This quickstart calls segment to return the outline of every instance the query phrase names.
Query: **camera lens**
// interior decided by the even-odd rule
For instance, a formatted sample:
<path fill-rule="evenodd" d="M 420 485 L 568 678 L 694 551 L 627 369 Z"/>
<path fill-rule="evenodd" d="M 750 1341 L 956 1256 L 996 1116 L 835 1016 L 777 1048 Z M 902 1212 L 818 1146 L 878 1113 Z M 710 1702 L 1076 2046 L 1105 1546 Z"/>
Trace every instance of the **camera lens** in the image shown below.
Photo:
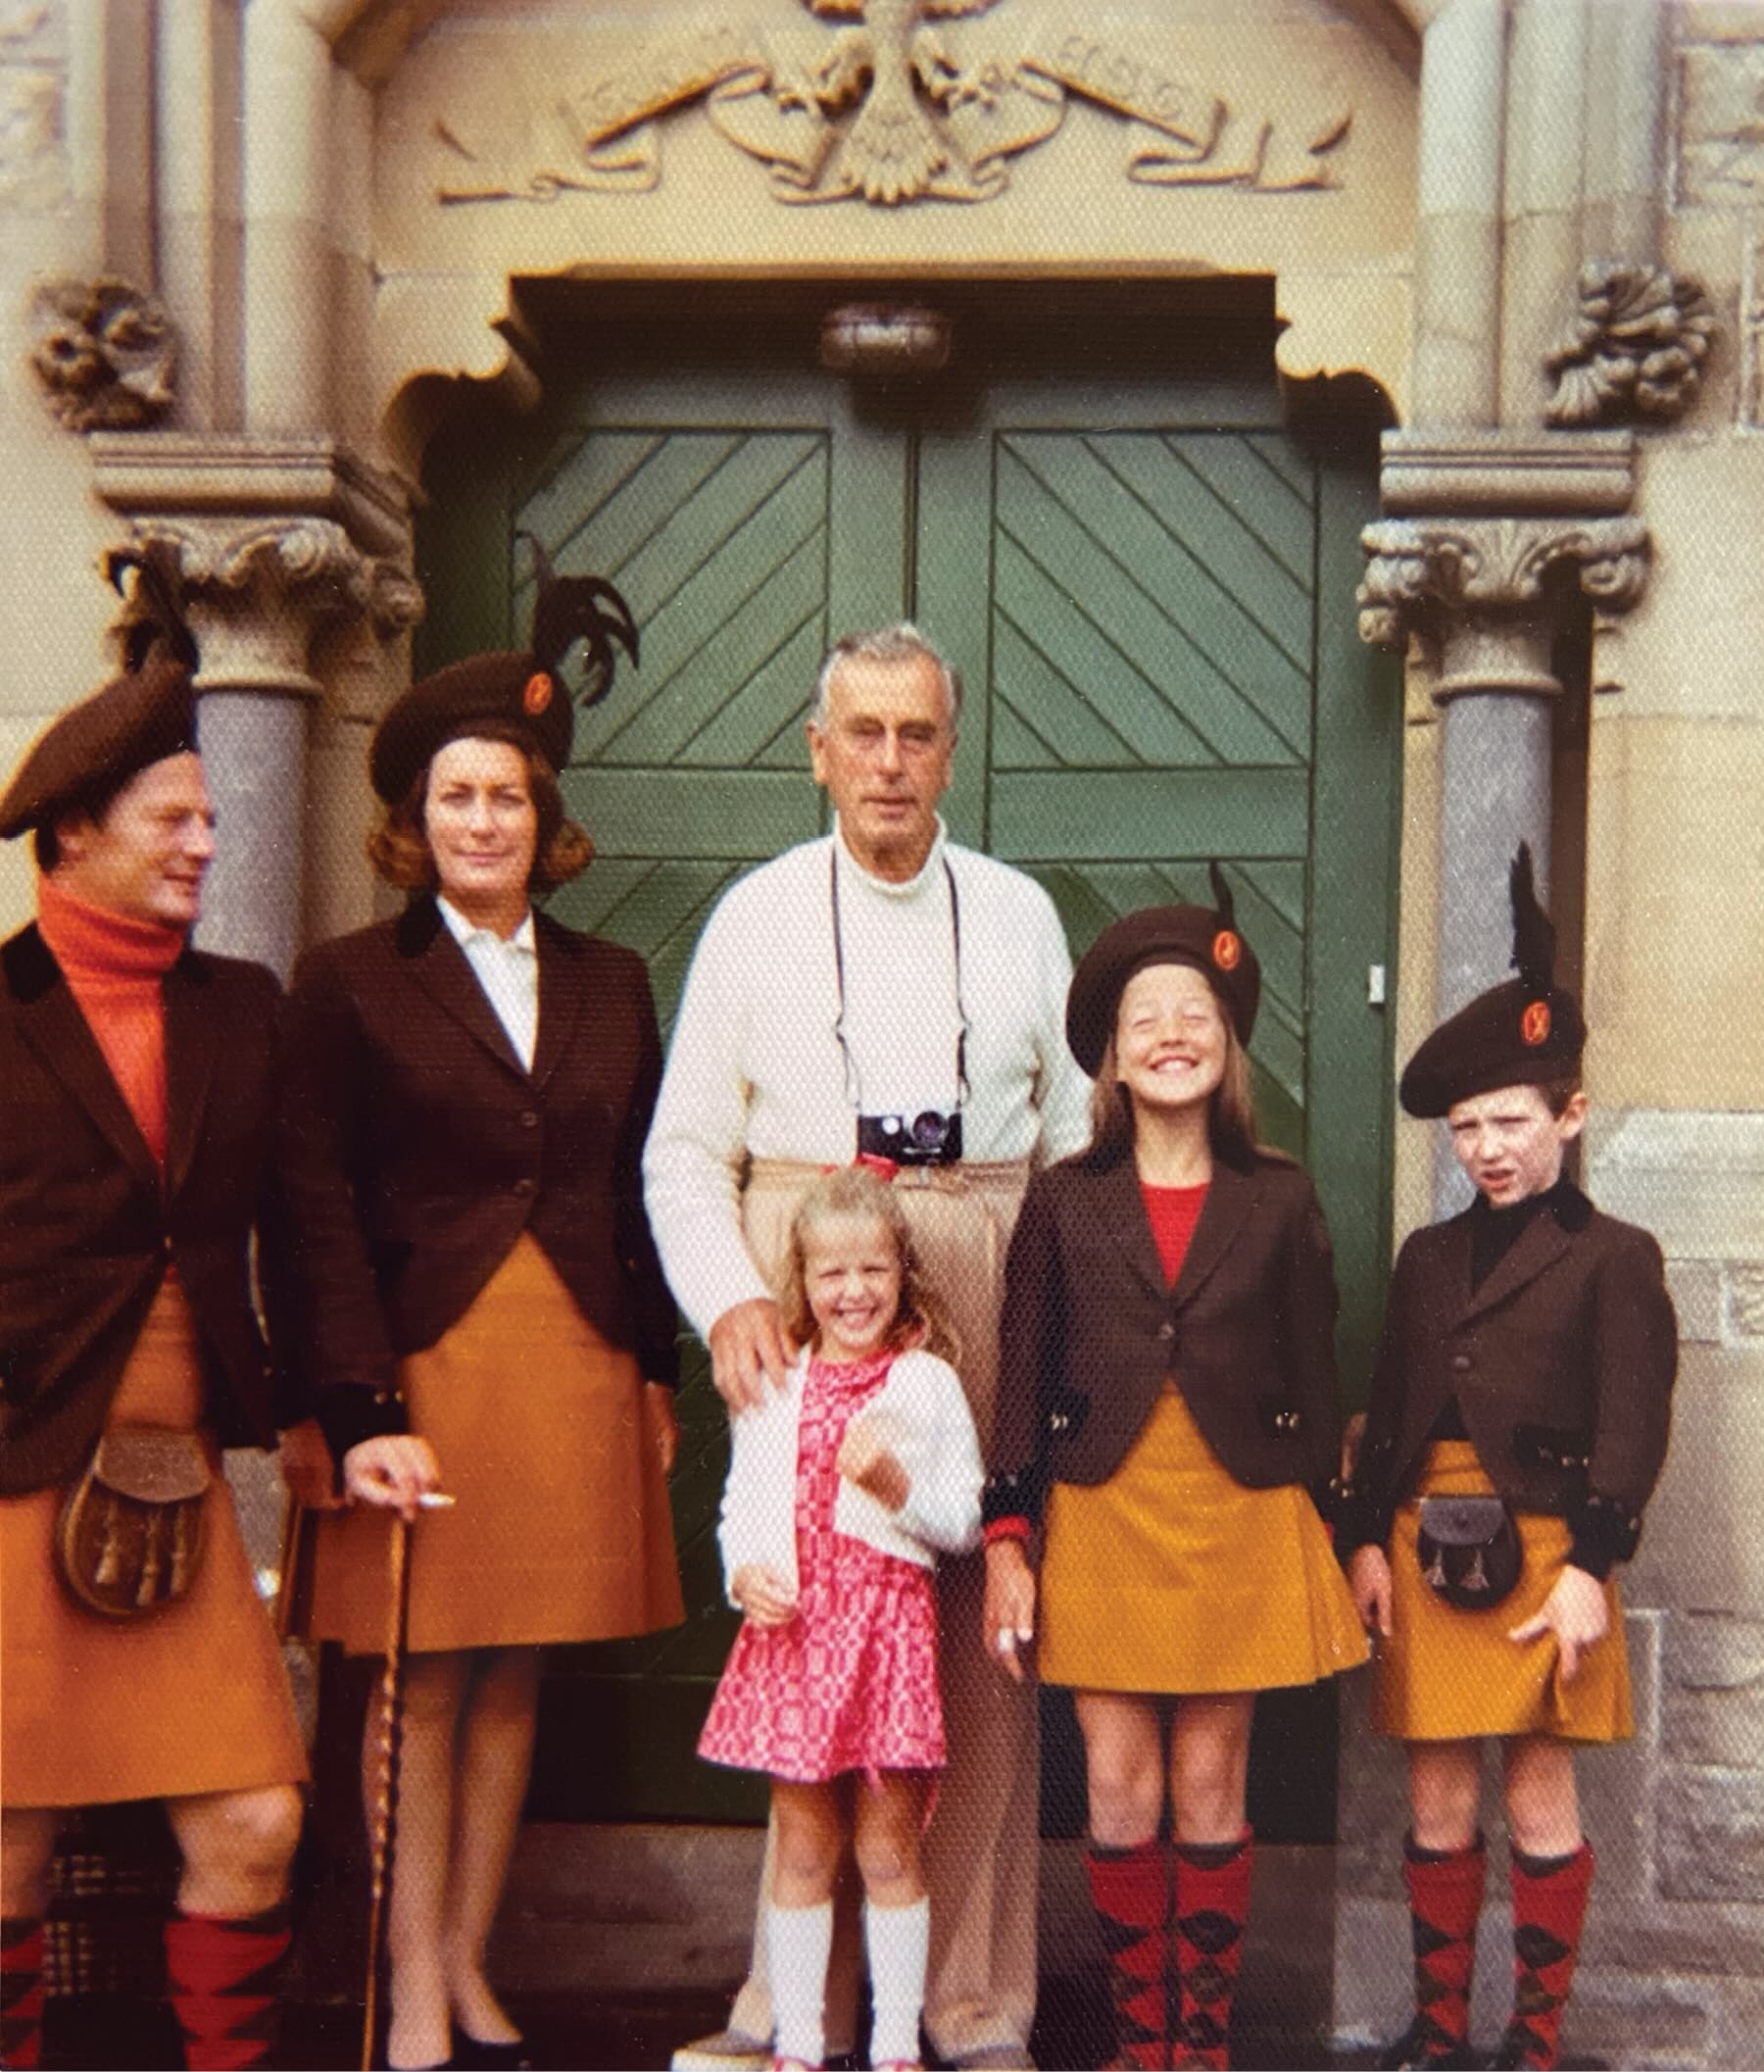
<path fill-rule="evenodd" d="M 943 1148 L 949 1133 L 949 1121 L 945 1115 L 935 1110 L 925 1110 L 916 1116 L 911 1126 L 912 1141 L 917 1148 L 925 1152 L 937 1152 Z"/>

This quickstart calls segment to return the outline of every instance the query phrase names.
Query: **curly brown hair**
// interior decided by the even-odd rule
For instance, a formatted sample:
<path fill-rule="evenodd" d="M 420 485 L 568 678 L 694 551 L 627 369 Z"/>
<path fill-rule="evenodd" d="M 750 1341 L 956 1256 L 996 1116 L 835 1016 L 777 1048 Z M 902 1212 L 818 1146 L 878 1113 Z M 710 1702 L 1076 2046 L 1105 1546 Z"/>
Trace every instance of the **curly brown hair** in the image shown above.
<path fill-rule="evenodd" d="M 922 1349 L 955 1364 L 960 1357 L 959 1339 L 939 1302 L 928 1289 L 905 1212 L 892 1187 L 863 1166 L 849 1166 L 827 1173 L 808 1190 L 793 1216 L 779 1292 L 783 1324 L 799 1345 L 812 1345 L 818 1329 L 808 1300 L 804 1251 L 805 1233 L 816 1224 L 840 1216 L 873 1216 L 888 1227 L 901 1264 L 901 1291 L 897 1313 L 886 1342 L 893 1351 Z"/>
<path fill-rule="evenodd" d="M 537 818 L 534 863 L 527 884 L 532 895 L 544 895 L 580 875 L 594 859 L 594 845 L 586 831 L 566 814 L 556 770 L 517 729 L 487 720 L 472 722 L 468 738 L 505 742 L 522 754 Z M 371 867 L 382 880 L 402 890 L 435 892 L 439 880 L 422 820 L 431 765 L 425 764 L 402 798 L 386 808 L 366 841 L 366 852 Z"/>

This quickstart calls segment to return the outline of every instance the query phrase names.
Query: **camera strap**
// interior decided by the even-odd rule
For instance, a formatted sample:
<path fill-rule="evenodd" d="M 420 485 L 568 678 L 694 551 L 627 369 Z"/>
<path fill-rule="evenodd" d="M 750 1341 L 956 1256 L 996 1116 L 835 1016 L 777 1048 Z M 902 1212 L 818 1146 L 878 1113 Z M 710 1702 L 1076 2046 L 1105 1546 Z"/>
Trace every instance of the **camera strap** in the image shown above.
<path fill-rule="evenodd" d="M 829 853 L 830 911 L 838 1007 L 833 1032 L 841 1052 L 847 1097 L 855 1109 L 862 1110 L 861 1077 L 850 1049 L 845 1026 L 847 1004 L 840 894 L 839 836 L 834 834 Z M 956 1061 L 956 1071 L 957 1110 L 964 1107 L 970 1091 L 966 1070 L 966 1045 L 970 1025 L 962 993 L 959 901 L 955 873 L 946 854 L 942 861 L 949 901 L 956 999 L 958 1025 Z"/>

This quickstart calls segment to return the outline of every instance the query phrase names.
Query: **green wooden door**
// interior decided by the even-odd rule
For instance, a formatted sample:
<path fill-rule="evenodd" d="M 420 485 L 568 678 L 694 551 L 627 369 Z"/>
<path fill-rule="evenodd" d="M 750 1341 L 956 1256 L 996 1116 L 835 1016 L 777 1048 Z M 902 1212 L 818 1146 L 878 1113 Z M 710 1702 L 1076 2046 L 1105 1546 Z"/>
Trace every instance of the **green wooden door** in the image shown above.
<path fill-rule="evenodd" d="M 1203 896 L 1206 859 L 1223 860 L 1266 975 L 1253 1055 L 1263 1130 L 1316 1172 L 1336 1235 L 1346 1298 L 1345 1370 L 1357 1372 L 1374 1324 L 1387 1232 L 1387 1036 L 1367 997 L 1369 967 L 1387 962 L 1397 701 L 1351 626 L 1357 529 L 1375 506 L 1372 455 L 1336 463 L 1283 433 L 1271 385 L 999 381 L 947 421 L 858 409 L 843 384 L 760 366 L 748 370 L 601 374 L 541 425 L 500 442 L 477 435 L 435 453 L 421 547 L 432 609 L 424 664 L 516 636 L 531 602 L 518 529 L 537 534 L 562 569 L 605 573 L 624 589 L 643 631 L 643 666 L 579 725 L 567 796 L 598 844 L 594 868 L 554 902 L 560 917 L 629 942 L 647 956 L 666 1030 L 702 920 L 732 877 L 822 826 L 802 733 L 817 660 L 838 633 L 910 613 L 961 666 L 968 690 L 948 814 L 954 834 L 1029 869 L 1055 898 L 1076 956 L 1113 915 L 1153 901 Z M 534 1803 L 553 1817 L 733 1817 L 762 1809 L 758 1787 L 695 1761 L 692 1744 L 732 1633 L 717 1578 L 714 1520 L 726 1454 L 723 1418 L 694 1346 L 681 1405 L 685 1443 L 673 1500 L 690 1617 L 674 1635 L 565 1653 L 548 1679 Z M 1332 1748 L 1316 1707 L 1280 1726 L 1258 1768 L 1281 1788 L 1269 1827 L 1304 1834 L 1328 1819 Z M 1074 1824 L 1070 1723 L 1054 1713 L 1049 1796 L 1054 1826 Z"/>

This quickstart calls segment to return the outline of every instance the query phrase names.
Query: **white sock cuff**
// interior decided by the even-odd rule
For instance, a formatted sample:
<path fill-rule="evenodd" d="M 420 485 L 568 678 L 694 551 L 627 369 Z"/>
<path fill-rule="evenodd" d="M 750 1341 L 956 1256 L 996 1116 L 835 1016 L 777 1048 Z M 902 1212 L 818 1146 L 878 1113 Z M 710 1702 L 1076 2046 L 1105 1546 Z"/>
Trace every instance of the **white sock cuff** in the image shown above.
<path fill-rule="evenodd" d="M 770 1902 L 767 1923 L 770 1956 L 770 1981 L 774 2019 L 774 2048 L 777 2055 L 818 2067 L 824 2060 L 824 2012 L 826 1981 L 833 1932 L 832 1901 L 807 1907 L 785 1907 Z"/>
<path fill-rule="evenodd" d="M 863 1912 L 865 1943 L 869 1966 L 874 2016 L 869 2059 L 874 2064 L 916 2062 L 919 2054 L 919 2028 L 924 1997 L 929 1938 L 929 1900 L 925 1898 L 909 1905 L 896 1908 L 876 1907 L 866 1901 Z"/>

